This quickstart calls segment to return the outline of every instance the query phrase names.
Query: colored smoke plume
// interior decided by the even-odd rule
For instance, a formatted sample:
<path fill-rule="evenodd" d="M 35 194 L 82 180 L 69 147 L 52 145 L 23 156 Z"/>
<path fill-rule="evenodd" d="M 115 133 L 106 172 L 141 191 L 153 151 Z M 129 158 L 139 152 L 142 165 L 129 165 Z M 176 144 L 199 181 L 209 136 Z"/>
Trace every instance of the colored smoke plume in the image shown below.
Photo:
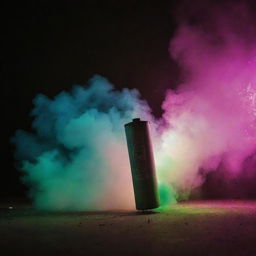
<path fill-rule="evenodd" d="M 70 93 L 62 92 L 52 100 L 43 95 L 38 95 L 34 100 L 35 107 L 32 112 L 34 119 L 33 126 L 35 133 L 33 134 L 18 130 L 13 140 L 17 147 L 16 157 L 23 160 L 21 169 L 25 173 L 24 182 L 30 186 L 30 195 L 34 199 L 36 207 L 47 209 L 70 209 L 74 210 L 95 209 L 126 209 L 134 207 L 133 192 L 123 125 L 136 116 L 140 116 L 144 119 L 151 119 L 146 102 L 140 100 L 138 91 L 125 89 L 119 92 L 113 90 L 113 86 L 103 77 L 96 76 L 90 80 L 88 87 L 75 86 Z"/>
<path fill-rule="evenodd" d="M 200 16 L 196 11 L 189 14 L 187 18 L 182 20 L 170 45 L 171 56 L 176 60 L 183 70 L 184 81 L 175 92 L 169 91 L 162 106 L 165 111 L 163 116 L 168 128 L 163 131 L 161 148 L 158 152 L 159 174 L 165 182 L 173 184 L 180 192 L 185 194 L 202 183 L 207 172 L 217 170 L 221 165 L 227 174 L 223 179 L 227 178 L 234 179 L 244 172 L 244 162 L 255 153 L 256 129 L 256 57 L 255 53 L 256 32 L 253 19 L 248 8 L 243 4 L 232 5 L 228 4 L 218 5 L 213 4 L 202 7 L 204 14 Z M 255 172 L 254 168 L 249 168 L 247 164 L 246 172 Z M 189 21 L 190 16 L 198 18 L 193 22 Z"/>
<path fill-rule="evenodd" d="M 244 172 L 244 161 L 255 153 L 256 129 L 256 82 L 255 27 L 249 11 L 243 5 L 225 6 L 205 5 L 204 15 L 198 16 L 196 12 L 187 14 L 187 18 L 181 18 L 175 35 L 170 44 L 170 52 L 173 59 L 177 61 L 183 73 L 183 82 L 176 91 L 168 91 L 162 106 L 164 111 L 161 120 L 156 121 L 150 114 L 150 109 L 145 101 L 141 100 L 136 90 L 115 91 L 108 81 L 99 76 L 95 76 L 86 87 L 75 86 L 70 93 L 62 92 L 53 99 L 39 94 L 35 99 L 32 113 L 34 117 L 33 127 L 35 134 L 18 130 L 13 140 L 17 148 L 16 157 L 21 161 L 21 169 L 25 173 L 24 182 L 30 186 L 30 194 L 38 207 L 48 209 L 128 209 L 134 207 L 133 193 L 123 125 L 135 117 L 151 121 L 153 129 L 153 136 L 158 177 L 162 202 L 166 204 L 172 202 L 178 197 L 186 196 L 190 191 L 203 183 L 206 174 L 223 166 L 228 177 L 234 177 Z M 192 22 L 189 18 L 194 15 L 200 18 Z M 249 168 L 249 172 L 254 172 L 254 168 Z M 228 7 L 229 13 L 224 12 Z"/>

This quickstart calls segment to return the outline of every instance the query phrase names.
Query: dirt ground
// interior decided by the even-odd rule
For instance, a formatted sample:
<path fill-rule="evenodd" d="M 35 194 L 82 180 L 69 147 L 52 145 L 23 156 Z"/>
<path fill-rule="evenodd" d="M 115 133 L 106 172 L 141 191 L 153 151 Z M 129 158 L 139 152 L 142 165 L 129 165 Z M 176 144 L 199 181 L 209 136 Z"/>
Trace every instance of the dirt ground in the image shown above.
<path fill-rule="evenodd" d="M 256 255 L 256 201 L 205 201 L 178 204 L 167 209 L 145 214 L 134 212 L 49 212 L 39 211 L 27 206 L 15 205 L 10 210 L 8 205 L 2 205 L 0 209 L 0 255 L 4 256 L 11 255 L 62 255 L 171 255 Z"/>

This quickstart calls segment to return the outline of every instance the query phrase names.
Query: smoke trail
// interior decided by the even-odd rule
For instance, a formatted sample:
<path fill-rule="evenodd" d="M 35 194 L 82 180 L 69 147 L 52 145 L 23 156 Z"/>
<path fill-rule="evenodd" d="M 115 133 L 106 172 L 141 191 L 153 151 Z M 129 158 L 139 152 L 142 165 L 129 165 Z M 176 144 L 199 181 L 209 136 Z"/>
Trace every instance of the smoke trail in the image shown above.
<path fill-rule="evenodd" d="M 183 71 L 184 81 L 177 91 L 168 91 L 163 106 L 165 112 L 163 118 L 169 128 L 165 129 L 162 135 L 160 148 L 157 155 L 159 175 L 163 180 L 177 188 L 181 192 L 188 192 L 192 189 L 199 186 L 204 180 L 204 175 L 208 172 L 218 169 L 220 165 L 224 166 L 226 174 L 223 179 L 236 177 L 242 174 L 245 160 L 255 153 L 256 145 L 256 73 L 255 45 L 256 39 L 255 23 L 248 8 L 244 5 L 238 4 L 234 5 L 216 5 L 208 3 L 203 9 L 204 15 L 199 15 L 197 11 L 180 20 L 180 24 L 170 45 L 171 56 L 177 61 Z M 254 168 L 250 168 L 249 172 L 255 172 Z M 194 17 L 196 21 L 190 21 Z"/>
<path fill-rule="evenodd" d="M 34 117 L 33 128 L 35 133 L 31 134 L 24 131 L 17 131 L 16 136 L 12 139 L 17 148 L 16 157 L 22 160 L 22 170 L 25 174 L 24 182 L 30 186 L 30 194 L 38 208 L 51 209 L 70 209 L 74 210 L 95 209 L 125 209 L 134 208 L 133 192 L 123 126 L 133 118 L 139 116 L 147 120 L 151 119 L 150 114 L 150 109 L 144 101 L 140 100 L 138 91 L 125 89 L 121 91 L 114 91 L 112 86 L 104 77 L 96 76 L 90 80 L 88 87 L 75 86 L 70 93 L 62 92 L 52 100 L 43 95 L 38 95 L 34 100 L 34 108 L 32 113 Z"/>

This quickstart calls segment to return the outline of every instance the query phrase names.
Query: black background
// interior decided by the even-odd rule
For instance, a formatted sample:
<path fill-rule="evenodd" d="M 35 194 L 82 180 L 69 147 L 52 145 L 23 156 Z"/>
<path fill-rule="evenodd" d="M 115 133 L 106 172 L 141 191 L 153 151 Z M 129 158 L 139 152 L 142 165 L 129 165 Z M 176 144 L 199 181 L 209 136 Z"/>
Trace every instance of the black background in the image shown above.
<path fill-rule="evenodd" d="M 1 198 L 24 196 L 26 187 L 20 182 L 21 173 L 15 169 L 14 148 L 10 143 L 10 139 L 17 129 L 30 130 L 32 120 L 29 114 L 33 106 L 31 101 L 37 93 L 43 93 L 51 98 L 63 90 L 68 90 L 75 84 L 86 84 L 87 80 L 95 74 L 106 76 L 119 90 L 124 87 L 133 88 L 138 88 L 142 95 L 149 103 L 156 115 L 161 115 L 161 103 L 164 97 L 164 93 L 167 88 L 174 88 L 178 82 L 178 66 L 170 59 L 168 50 L 169 42 L 175 28 L 173 12 L 177 7 L 176 1 L 120 1 L 116 0 L 104 1 L 37 1 L 32 2 L 20 1 L 10 1 L 2 4 L 1 13 L 1 39 L 2 43 L 1 56 L 1 100 L 3 113 L 2 117 L 1 148 L 1 169 L 0 188 Z"/>
<path fill-rule="evenodd" d="M 181 80 L 179 67 L 169 56 L 169 43 L 177 26 L 177 21 L 186 16 L 191 16 L 190 22 L 200 22 L 200 16 L 208 17 L 204 14 L 211 9 L 210 1 L 199 0 L 195 1 L 179 1 L 163 0 L 159 1 L 139 0 L 122 1 L 118 0 L 101 1 L 97 0 L 69 1 L 60 1 L 38 0 L 33 2 L 19 1 L 8 1 L 1 4 L 1 70 L 1 153 L 0 199 L 6 199 L 14 197 L 24 197 L 27 188 L 20 182 L 21 173 L 15 168 L 14 147 L 10 143 L 10 139 L 17 129 L 31 130 L 31 124 L 32 120 L 29 114 L 33 107 L 32 101 L 36 94 L 43 93 L 52 98 L 61 91 L 68 90 L 75 84 L 84 84 L 95 74 L 103 75 L 119 89 L 124 88 L 137 88 L 148 102 L 156 116 L 161 116 L 161 104 L 168 88 L 175 89 Z M 220 198 L 225 197 L 228 185 L 222 178 L 222 174 L 209 174 L 203 187 L 206 197 L 210 198 L 215 197 Z M 252 195 L 256 198 L 256 176 L 255 182 L 251 184 Z M 255 6 L 254 1 L 247 1 L 253 13 Z M 239 186 L 246 187 L 241 182 Z M 247 192 L 242 195 L 247 197 Z"/>

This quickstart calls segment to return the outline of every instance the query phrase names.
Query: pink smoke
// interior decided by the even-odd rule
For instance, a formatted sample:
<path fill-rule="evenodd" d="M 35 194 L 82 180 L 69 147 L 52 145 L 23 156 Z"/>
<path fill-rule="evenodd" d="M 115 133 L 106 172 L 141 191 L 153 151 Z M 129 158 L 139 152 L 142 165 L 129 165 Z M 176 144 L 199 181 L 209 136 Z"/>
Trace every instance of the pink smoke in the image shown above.
<path fill-rule="evenodd" d="M 255 153 L 256 147 L 256 52 L 255 44 L 256 36 L 249 10 L 243 5 L 230 6 L 228 15 L 225 9 L 211 5 L 207 7 L 205 15 L 198 23 L 192 24 L 183 20 L 170 44 L 170 54 L 179 64 L 183 71 L 184 81 L 177 91 L 169 91 L 162 106 L 165 111 L 163 117 L 168 127 L 163 133 L 157 151 L 157 163 L 159 171 L 159 179 L 170 183 L 175 187 L 181 190 L 187 190 L 199 186 L 204 179 L 200 171 L 209 172 L 217 169 L 220 164 L 224 165 L 229 177 L 235 177 L 244 171 L 243 164 L 246 158 Z M 254 168 L 250 168 L 250 172 L 255 172 Z"/>

